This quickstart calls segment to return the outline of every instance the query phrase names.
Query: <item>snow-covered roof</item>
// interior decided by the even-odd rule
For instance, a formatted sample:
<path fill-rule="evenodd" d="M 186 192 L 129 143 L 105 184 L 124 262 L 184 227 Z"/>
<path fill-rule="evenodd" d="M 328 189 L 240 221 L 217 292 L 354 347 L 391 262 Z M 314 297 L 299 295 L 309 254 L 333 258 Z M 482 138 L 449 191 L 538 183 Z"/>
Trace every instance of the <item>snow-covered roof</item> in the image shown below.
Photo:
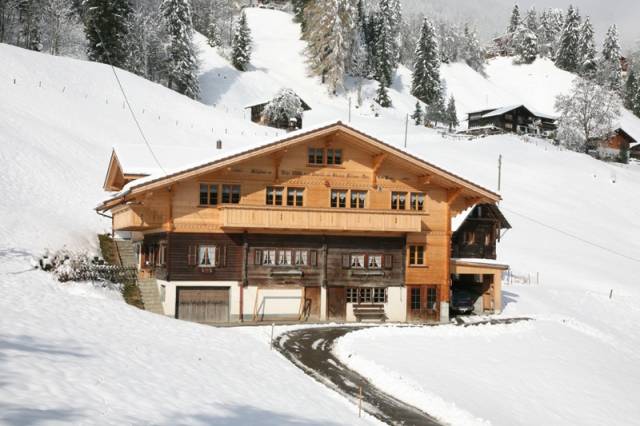
<path fill-rule="evenodd" d="M 475 207 L 475 205 L 473 205 L 460 213 L 456 216 L 452 218 L 451 225 L 451 231 L 453 232 L 457 231 L 464 222 L 468 216 Z"/>
<path fill-rule="evenodd" d="M 502 269 L 507 269 L 510 267 L 505 264 L 493 259 L 473 258 L 452 258 L 451 260 L 457 264 L 477 265 L 486 266 L 491 266 L 496 267 Z"/>
<path fill-rule="evenodd" d="M 617 126 L 625 132 L 637 142 L 640 142 L 640 118 L 637 117 L 632 113 L 624 108 L 620 117 Z"/>
<path fill-rule="evenodd" d="M 522 107 L 526 108 L 528 110 L 537 117 L 544 118 L 552 120 L 556 120 L 558 117 L 543 113 L 535 111 L 523 104 L 519 104 L 517 105 L 513 105 L 502 107 L 496 109 L 490 110 L 485 109 L 483 110 L 469 112 L 468 114 L 472 114 L 483 113 L 482 118 L 487 118 L 499 116 L 516 109 Z"/>
<path fill-rule="evenodd" d="M 244 109 L 251 108 L 255 106 L 266 104 L 270 102 L 278 94 L 279 90 L 274 92 L 268 96 L 263 96 L 255 98 L 244 106 Z M 301 97 L 296 93 L 302 104 L 304 111 L 311 110 L 311 108 L 307 102 Z"/>
<path fill-rule="evenodd" d="M 142 143 L 138 144 L 123 144 L 117 145 L 113 148 L 122 169 L 123 174 L 138 175 L 151 175 L 161 173 L 163 169 L 175 169 L 191 163 L 196 162 L 204 158 L 210 158 L 216 155 L 220 150 L 216 150 L 216 143 L 213 139 L 209 147 L 200 148 L 171 145 L 152 145 L 157 162 L 146 145 Z M 158 164 L 162 164 L 162 169 Z"/>

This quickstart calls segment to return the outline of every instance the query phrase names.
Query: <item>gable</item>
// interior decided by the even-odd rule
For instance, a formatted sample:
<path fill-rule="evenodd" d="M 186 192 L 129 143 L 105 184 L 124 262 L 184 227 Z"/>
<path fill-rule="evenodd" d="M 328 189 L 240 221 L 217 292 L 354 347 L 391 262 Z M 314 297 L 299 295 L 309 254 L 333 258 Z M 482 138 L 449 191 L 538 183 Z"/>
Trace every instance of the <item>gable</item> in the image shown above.
<path fill-rule="evenodd" d="M 304 152 L 311 145 L 327 148 L 340 147 L 353 154 L 348 157 L 350 170 L 359 170 L 367 174 L 374 186 L 384 167 L 395 165 L 412 174 L 414 179 L 421 179 L 430 184 L 460 191 L 464 196 L 484 199 L 490 202 L 494 202 L 500 199 L 499 195 L 425 161 L 341 123 L 337 122 L 326 126 L 304 131 L 292 132 L 286 137 L 253 149 L 206 163 L 165 176 L 155 178 L 141 179 L 138 184 L 134 183 L 125 190 L 103 204 L 99 209 L 108 209 L 123 202 L 125 197 L 132 196 L 158 188 L 165 188 L 181 181 L 207 175 L 225 169 L 229 170 L 241 163 L 268 160 L 265 166 L 270 165 L 273 173 L 288 171 L 301 162 L 305 164 Z M 325 167 L 310 167 L 299 173 L 319 177 Z M 344 178 L 348 180 L 353 177 L 345 174 Z M 299 161 L 295 164 L 289 164 L 293 161 Z M 401 178 L 408 179 L 409 175 Z M 339 171 L 331 170 L 335 174 Z"/>

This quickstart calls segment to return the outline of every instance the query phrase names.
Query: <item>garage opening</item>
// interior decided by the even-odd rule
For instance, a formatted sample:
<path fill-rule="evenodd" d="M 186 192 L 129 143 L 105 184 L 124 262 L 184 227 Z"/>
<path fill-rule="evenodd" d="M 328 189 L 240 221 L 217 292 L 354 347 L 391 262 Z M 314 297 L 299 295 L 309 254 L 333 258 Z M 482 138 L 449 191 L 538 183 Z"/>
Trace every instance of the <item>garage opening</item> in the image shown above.
<path fill-rule="evenodd" d="M 176 292 L 176 318 L 183 320 L 207 324 L 222 323 L 229 323 L 230 287 L 177 287 Z"/>
<path fill-rule="evenodd" d="M 485 312 L 493 310 L 493 275 L 485 274 L 455 274 L 452 276 L 451 297 L 450 307 L 452 315 L 467 314 L 481 314 Z"/>

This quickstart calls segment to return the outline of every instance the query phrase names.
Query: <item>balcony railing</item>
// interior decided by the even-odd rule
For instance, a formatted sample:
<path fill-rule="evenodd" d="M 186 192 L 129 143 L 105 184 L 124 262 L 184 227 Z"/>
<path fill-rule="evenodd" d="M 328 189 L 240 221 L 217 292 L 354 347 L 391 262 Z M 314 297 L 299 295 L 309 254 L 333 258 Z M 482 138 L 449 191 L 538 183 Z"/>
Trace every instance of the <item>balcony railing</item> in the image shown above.
<path fill-rule="evenodd" d="M 139 205 L 128 205 L 120 210 L 113 211 L 113 229 L 121 231 L 140 231 L 160 227 L 164 224 L 164 216 L 159 212 L 153 209 Z"/>
<path fill-rule="evenodd" d="M 221 207 L 221 224 L 223 228 L 248 229 L 272 229 L 310 231 L 347 231 L 370 232 L 420 232 L 422 227 L 422 213 L 356 209 L 336 209 L 285 207 L 253 206 L 235 205 Z"/>

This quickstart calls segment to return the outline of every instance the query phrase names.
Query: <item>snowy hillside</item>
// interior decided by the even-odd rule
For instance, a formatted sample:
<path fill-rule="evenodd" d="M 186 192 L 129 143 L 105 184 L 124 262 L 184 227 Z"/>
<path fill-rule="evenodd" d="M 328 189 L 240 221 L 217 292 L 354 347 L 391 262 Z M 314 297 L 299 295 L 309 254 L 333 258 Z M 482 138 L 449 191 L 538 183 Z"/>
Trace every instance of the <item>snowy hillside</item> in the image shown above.
<path fill-rule="evenodd" d="M 95 248 L 96 233 L 106 231 L 111 224 L 92 210 L 105 195 L 101 189 L 112 145 L 142 143 L 109 66 L 43 55 L 0 44 L 0 147 L 2 200 L 0 206 L 0 309 L 4 313 L 0 325 L 0 421 L 10 424 L 55 421 L 88 424 L 355 424 L 372 422 L 368 417 L 359 421 L 355 407 L 311 380 L 269 349 L 264 328 L 218 329 L 166 319 L 125 305 L 114 292 L 57 284 L 45 273 L 30 270 L 29 258 L 47 247 Z M 627 395 L 639 394 L 640 300 L 637 277 L 640 270 L 639 167 L 604 163 L 534 139 L 527 141 L 515 136 L 500 136 L 471 141 L 440 136 L 436 131 L 410 125 L 406 150 L 494 190 L 497 185 L 497 156 L 503 155 L 502 209 L 513 227 L 499 244 L 499 257 L 521 276 L 540 275 L 540 286 L 505 286 L 506 315 L 530 315 L 545 323 L 527 330 L 545 356 L 535 368 L 554 372 L 548 386 L 561 387 L 566 379 L 554 356 L 556 346 L 562 346 L 562 363 L 581 356 L 586 360 L 568 373 L 579 376 L 597 367 L 600 355 Z M 305 127 L 327 121 L 348 120 L 347 96 L 331 97 L 317 79 L 307 77 L 298 28 L 285 13 L 259 9 L 246 10 L 255 42 L 251 69 L 239 74 L 200 37 L 202 104 L 122 71 L 117 71 L 151 146 L 190 146 L 196 161 L 221 138 L 225 146 L 237 148 L 271 138 L 279 131 L 251 124 L 243 107 L 286 86 L 294 90 L 314 109 L 305 115 Z M 558 91 L 567 90 L 571 79 L 546 61 L 519 68 L 502 59 L 490 62 L 486 79 L 460 63 L 447 66 L 441 71 L 458 103 L 458 113 L 490 105 L 529 103 L 546 112 Z M 377 85 L 365 84 L 365 103 L 360 110 L 353 109 L 351 124 L 389 143 L 403 147 L 405 114 L 412 111 L 416 100 L 409 95 L 410 72 L 401 68 L 389 93 L 395 106 L 375 118 L 368 107 Z M 513 352 L 482 351 L 483 343 L 500 337 L 482 329 L 470 330 L 476 349 L 459 342 L 450 346 L 444 337 L 436 342 L 441 360 L 448 374 L 476 366 L 476 356 L 494 360 L 491 372 L 510 378 L 514 370 L 500 356 L 524 357 L 527 348 L 515 332 L 499 343 L 502 349 L 515 345 Z M 448 404 L 440 413 L 445 421 L 489 416 L 461 398 L 454 401 L 467 415 L 458 418 Z M 516 383 L 502 383 L 515 401 L 527 393 Z M 615 407 L 630 420 L 638 416 L 624 401 Z M 452 397 L 450 389 L 426 389 L 448 403 Z M 421 370 L 421 386 L 428 387 L 430 370 Z M 487 419 L 496 424 L 508 424 L 510 418 Z M 583 401 L 569 398 L 561 403 L 575 404 Z M 161 329 L 166 340 L 155 339 Z M 454 351 L 468 356 L 456 359 Z M 394 376 L 394 365 L 385 367 Z"/>

